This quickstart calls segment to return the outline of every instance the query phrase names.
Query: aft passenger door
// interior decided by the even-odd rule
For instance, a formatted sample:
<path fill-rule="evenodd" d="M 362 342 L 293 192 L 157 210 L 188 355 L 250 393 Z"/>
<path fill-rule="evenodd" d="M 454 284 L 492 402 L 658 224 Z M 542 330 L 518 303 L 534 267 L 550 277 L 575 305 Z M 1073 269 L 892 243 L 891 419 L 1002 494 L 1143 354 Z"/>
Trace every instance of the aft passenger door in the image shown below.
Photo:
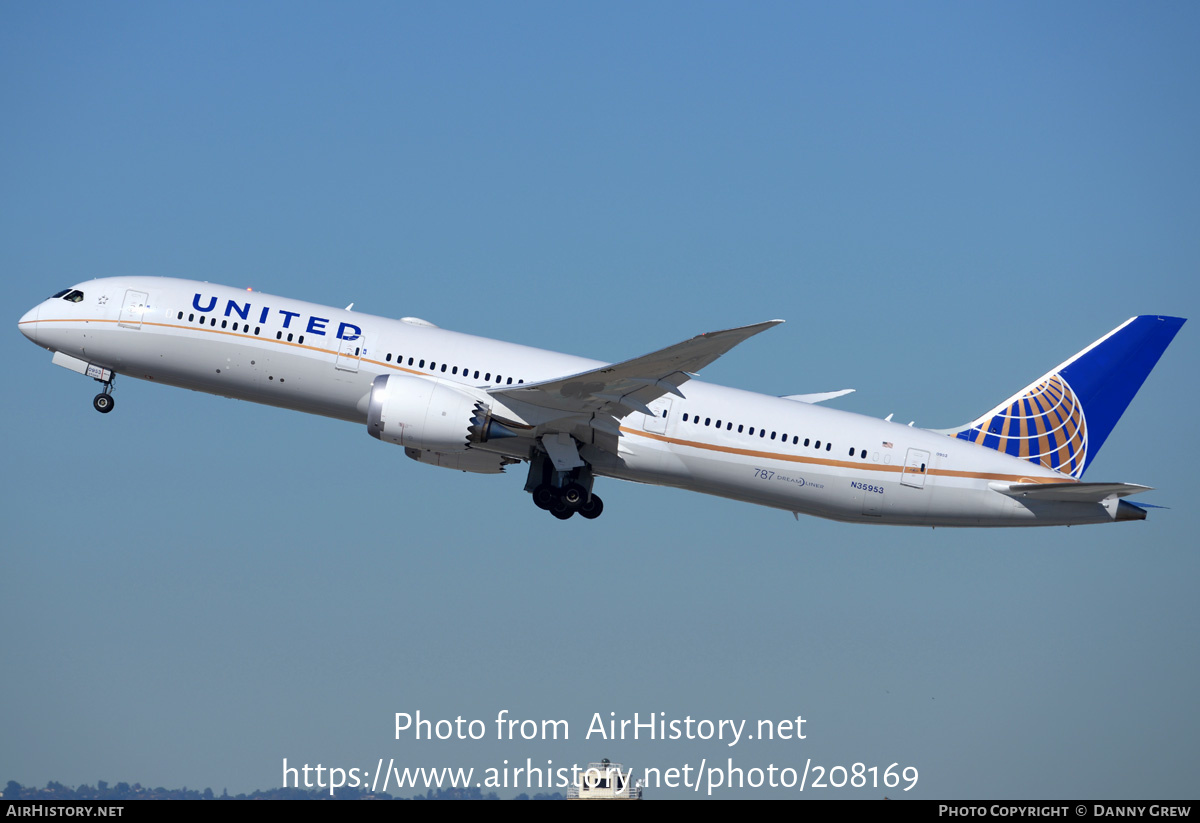
<path fill-rule="evenodd" d="M 901 484 L 916 488 L 924 488 L 925 480 L 927 474 L 930 454 L 928 451 L 910 448 L 907 453 L 905 464 L 902 471 Z"/>

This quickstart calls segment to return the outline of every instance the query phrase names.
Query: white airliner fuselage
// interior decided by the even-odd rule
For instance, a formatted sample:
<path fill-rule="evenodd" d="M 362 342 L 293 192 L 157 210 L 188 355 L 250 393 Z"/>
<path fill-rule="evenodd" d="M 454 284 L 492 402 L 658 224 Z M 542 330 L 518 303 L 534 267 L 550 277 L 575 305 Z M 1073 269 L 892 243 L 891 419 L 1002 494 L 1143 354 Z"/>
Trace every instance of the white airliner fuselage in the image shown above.
<path fill-rule="evenodd" d="M 705 335 L 618 365 L 447 331 L 415 318 L 391 319 L 202 282 L 152 277 L 89 280 L 52 297 L 25 314 L 18 327 L 29 339 L 55 353 L 54 362 L 101 380 L 106 390 L 94 400 L 99 411 L 112 409 L 111 380 L 117 374 L 355 422 L 420 462 L 487 474 L 523 460 L 531 463 L 527 487 L 537 504 L 561 518 L 598 516 L 603 505 L 591 489 L 595 475 L 687 489 L 795 512 L 846 521 L 929 526 L 1002 526 L 1080 524 L 1144 518 L 1145 511 L 1120 499 L 1146 487 L 1080 482 L 1088 441 L 1082 404 L 1072 423 L 1070 402 L 1057 393 L 1056 409 L 1019 424 L 1023 440 L 1017 445 L 1018 423 L 988 425 L 1003 404 L 961 432 L 935 432 L 816 405 L 824 397 L 780 398 L 700 382 L 690 375 L 772 322 Z M 1138 320 L 1175 318 L 1135 318 L 1007 403 L 1021 409 L 1070 365 Z M 1040 441 L 1047 456 L 1033 462 Z"/>

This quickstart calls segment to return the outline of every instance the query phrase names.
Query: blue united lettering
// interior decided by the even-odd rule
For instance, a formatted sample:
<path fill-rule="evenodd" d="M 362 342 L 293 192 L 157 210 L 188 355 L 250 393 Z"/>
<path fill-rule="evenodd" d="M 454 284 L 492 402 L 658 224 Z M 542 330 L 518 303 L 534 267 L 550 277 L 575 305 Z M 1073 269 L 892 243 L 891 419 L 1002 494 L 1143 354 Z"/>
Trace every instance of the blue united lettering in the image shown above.
<path fill-rule="evenodd" d="M 299 324 L 309 334 L 325 336 L 330 319 L 316 316 L 309 316 Z M 224 307 L 224 316 L 231 317 L 235 315 L 244 320 L 248 320 L 252 309 L 252 303 L 241 303 L 229 298 Z M 215 295 L 205 297 L 199 293 L 194 293 L 192 306 L 199 313 L 211 313 L 217 309 L 218 299 Z M 355 341 L 362 335 L 362 329 L 353 323 L 340 322 L 336 334 L 337 339 Z M 292 328 L 292 320 L 303 316 L 298 312 L 280 309 L 275 311 L 282 317 L 281 327 L 285 329 Z M 272 311 L 269 306 L 262 306 L 258 316 L 258 323 L 267 324 Z"/>

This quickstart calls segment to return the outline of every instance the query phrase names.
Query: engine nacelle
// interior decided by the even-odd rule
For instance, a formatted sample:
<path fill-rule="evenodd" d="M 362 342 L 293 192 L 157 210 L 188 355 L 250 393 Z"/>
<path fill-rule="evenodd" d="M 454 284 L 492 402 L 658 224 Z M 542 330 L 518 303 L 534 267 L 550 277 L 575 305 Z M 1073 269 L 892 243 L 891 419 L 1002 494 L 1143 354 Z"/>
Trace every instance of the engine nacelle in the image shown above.
<path fill-rule="evenodd" d="M 516 435 L 512 431 L 491 417 L 487 395 L 456 384 L 435 379 L 406 375 L 380 375 L 374 379 L 369 401 L 367 426 L 370 434 L 378 439 L 424 452 L 435 452 L 445 456 L 467 452 L 470 445 Z"/>
<path fill-rule="evenodd" d="M 417 449 L 449 453 L 464 452 L 468 446 L 469 427 L 479 399 L 460 389 L 438 380 L 406 375 L 380 375 L 373 381 L 368 410 L 368 432 L 379 440 Z"/>

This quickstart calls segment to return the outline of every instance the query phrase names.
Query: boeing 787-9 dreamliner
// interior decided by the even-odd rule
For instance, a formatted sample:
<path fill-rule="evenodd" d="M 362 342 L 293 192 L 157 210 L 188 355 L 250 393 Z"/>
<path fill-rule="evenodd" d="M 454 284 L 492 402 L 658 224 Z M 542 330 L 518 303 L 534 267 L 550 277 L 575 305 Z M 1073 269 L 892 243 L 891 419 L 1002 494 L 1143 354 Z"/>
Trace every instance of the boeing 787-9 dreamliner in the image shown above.
<path fill-rule="evenodd" d="M 1145 519 L 1146 510 L 1123 499 L 1149 487 L 1122 482 L 1083 482 L 1083 474 L 1185 320 L 1166 316 L 1135 316 L 968 424 L 936 432 L 821 406 L 843 392 L 777 397 L 700 382 L 694 375 L 739 343 L 778 324 L 778 320 L 703 334 L 652 353 L 613 364 L 446 330 L 414 317 L 392 319 L 202 282 L 150 277 L 96 279 L 61 290 L 22 316 L 18 327 L 29 340 L 53 352 L 53 362 L 101 382 L 94 409 L 108 414 L 114 408 L 113 381 L 116 374 L 351 421 L 418 462 L 459 471 L 493 473 L 527 462 L 526 490 L 538 507 L 561 519 L 598 517 L 604 508 L 593 481 L 606 477 L 681 488 L 803 514 L 851 522 L 923 526 L 1031 526 L 1083 524 Z"/>

